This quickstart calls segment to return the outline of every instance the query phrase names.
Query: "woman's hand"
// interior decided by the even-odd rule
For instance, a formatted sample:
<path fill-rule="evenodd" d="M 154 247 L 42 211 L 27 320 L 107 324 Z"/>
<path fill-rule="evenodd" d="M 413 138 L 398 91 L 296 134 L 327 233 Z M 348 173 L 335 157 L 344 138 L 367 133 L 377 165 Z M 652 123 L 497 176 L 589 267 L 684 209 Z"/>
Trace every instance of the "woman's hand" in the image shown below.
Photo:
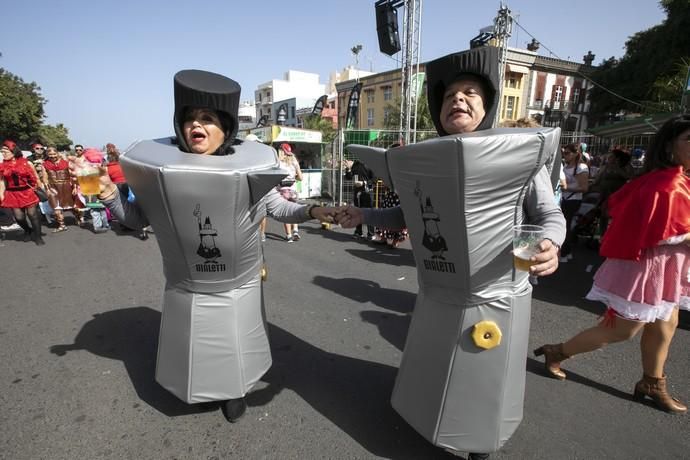
<path fill-rule="evenodd" d="M 313 218 L 318 220 L 321 222 L 335 223 L 335 217 L 339 211 L 339 208 L 335 207 L 326 207 L 318 206 L 312 208 L 310 213 Z"/>
<path fill-rule="evenodd" d="M 359 208 L 351 206 L 346 206 L 339 208 L 339 211 L 335 217 L 335 221 L 344 228 L 353 228 L 359 225 L 363 224 L 363 213 Z"/>
<path fill-rule="evenodd" d="M 531 258 L 530 261 L 536 263 L 530 267 L 529 275 L 538 276 L 546 276 L 555 272 L 559 264 L 558 248 L 549 239 L 545 239 L 540 242 L 539 246 L 540 252 Z"/>

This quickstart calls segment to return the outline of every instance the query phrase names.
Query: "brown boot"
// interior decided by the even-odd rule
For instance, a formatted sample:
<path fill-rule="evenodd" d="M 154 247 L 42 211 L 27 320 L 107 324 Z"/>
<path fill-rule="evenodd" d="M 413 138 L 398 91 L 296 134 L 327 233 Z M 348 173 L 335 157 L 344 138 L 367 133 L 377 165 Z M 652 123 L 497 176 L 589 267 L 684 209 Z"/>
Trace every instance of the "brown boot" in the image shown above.
<path fill-rule="evenodd" d="M 548 375 L 559 380 L 566 380 L 566 375 L 560 367 L 560 362 L 570 357 L 563 353 L 563 343 L 557 344 L 546 344 L 534 350 L 535 356 L 545 355 L 545 369 Z"/>
<path fill-rule="evenodd" d="M 633 399 L 637 401 L 642 401 L 646 396 L 653 400 L 658 407 L 665 411 L 673 413 L 686 413 L 687 407 L 677 399 L 668 394 L 666 383 L 666 376 L 659 378 L 651 377 L 644 374 L 643 379 L 636 383 L 633 395 Z"/>

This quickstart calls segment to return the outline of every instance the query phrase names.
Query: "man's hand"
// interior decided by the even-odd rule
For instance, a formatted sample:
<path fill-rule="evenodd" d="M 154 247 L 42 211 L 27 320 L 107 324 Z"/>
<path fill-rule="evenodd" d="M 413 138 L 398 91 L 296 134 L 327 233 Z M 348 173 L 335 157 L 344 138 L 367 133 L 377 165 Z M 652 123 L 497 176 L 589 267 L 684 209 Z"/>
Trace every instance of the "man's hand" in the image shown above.
<path fill-rule="evenodd" d="M 335 217 L 335 221 L 344 228 L 353 228 L 359 225 L 363 224 L 363 213 L 359 208 L 351 206 L 345 206 L 340 208 L 338 213 Z"/>
<path fill-rule="evenodd" d="M 530 260 L 533 264 L 530 268 L 529 275 L 538 276 L 546 276 L 555 272 L 558 268 L 559 262 L 558 248 L 553 245 L 552 241 L 548 239 L 545 239 L 540 242 L 539 246 L 540 252 L 531 258 Z"/>

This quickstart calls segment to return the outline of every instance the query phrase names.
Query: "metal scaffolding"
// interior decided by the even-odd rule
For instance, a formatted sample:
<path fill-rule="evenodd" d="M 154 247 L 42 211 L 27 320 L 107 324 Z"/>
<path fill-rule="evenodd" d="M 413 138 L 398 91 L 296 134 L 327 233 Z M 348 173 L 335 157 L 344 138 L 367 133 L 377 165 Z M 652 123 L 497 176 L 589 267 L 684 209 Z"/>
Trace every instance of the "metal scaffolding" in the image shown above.
<path fill-rule="evenodd" d="M 412 77 L 419 72 L 419 53 L 421 41 L 421 28 L 422 0 L 404 0 L 403 31 L 403 38 L 401 50 L 403 58 L 401 68 L 401 84 L 400 131 L 403 135 L 402 141 L 407 144 L 416 142 L 417 98 L 420 85 L 412 81 Z"/>

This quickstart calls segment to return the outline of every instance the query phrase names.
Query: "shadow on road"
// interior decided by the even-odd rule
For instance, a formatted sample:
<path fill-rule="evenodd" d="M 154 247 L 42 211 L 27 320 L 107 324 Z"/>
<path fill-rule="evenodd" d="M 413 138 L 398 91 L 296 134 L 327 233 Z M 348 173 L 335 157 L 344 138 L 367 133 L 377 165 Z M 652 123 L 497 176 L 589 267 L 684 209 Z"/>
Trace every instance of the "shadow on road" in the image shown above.
<path fill-rule="evenodd" d="M 406 266 L 415 267 L 415 262 L 412 250 L 403 248 L 392 249 L 384 245 L 377 245 L 367 249 L 346 249 L 345 252 L 371 263 L 378 263 L 396 266 Z"/>
<path fill-rule="evenodd" d="M 592 380 L 572 371 L 568 371 L 566 367 L 562 368 L 566 372 L 568 380 L 574 382 L 590 387 L 612 396 L 627 400 L 632 400 L 631 392 L 630 394 L 612 387 Z M 544 363 L 529 357 L 528 356 L 526 368 L 528 372 L 548 378 L 552 378 L 546 375 L 544 367 Z M 555 384 L 561 383 L 554 379 Z"/>
<path fill-rule="evenodd" d="M 392 408 L 389 402 L 397 369 L 391 366 L 326 352 L 304 341 L 278 326 L 268 324 L 273 353 L 273 366 L 262 380 L 279 389 L 288 388 L 295 392 L 311 406 L 341 429 L 365 449 L 377 457 L 401 459 L 435 458 L 440 459 L 454 459 L 458 458 L 433 446 L 412 429 Z"/>
<path fill-rule="evenodd" d="M 458 458 L 433 446 L 413 430 L 390 406 L 389 400 L 397 370 L 391 366 L 326 352 L 306 342 L 277 326 L 268 324 L 273 356 L 273 366 L 264 377 L 265 387 L 248 395 L 247 399 L 250 406 L 263 406 L 286 387 L 293 391 L 372 454 L 386 458 L 408 459 L 425 458 L 454 459 Z M 143 401 L 167 416 L 176 416 L 217 410 L 218 403 L 196 404 L 192 405 L 182 402 L 155 382 L 154 377 L 157 344 L 161 313 L 151 308 L 142 306 L 115 310 L 96 315 L 82 326 L 72 344 L 52 345 L 49 351 L 60 357 L 71 351 L 84 350 L 99 356 L 123 362 L 138 396 Z"/>
<path fill-rule="evenodd" d="M 68 351 L 83 350 L 107 358 L 122 361 L 137 394 L 141 400 L 160 412 L 168 416 L 176 416 L 210 411 L 218 408 L 218 403 L 209 403 L 189 405 L 183 402 L 159 385 L 154 378 L 158 337 L 161 317 L 161 312 L 148 307 L 135 307 L 118 309 L 95 315 L 92 319 L 84 324 L 71 344 L 54 345 L 49 348 L 52 353 L 63 357 Z"/>
<path fill-rule="evenodd" d="M 417 294 L 408 291 L 386 288 L 382 287 L 379 283 L 364 279 L 350 278 L 334 278 L 323 276 L 314 276 L 313 284 L 360 303 L 371 302 L 382 308 L 400 313 L 407 313 L 412 312 Z"/>

